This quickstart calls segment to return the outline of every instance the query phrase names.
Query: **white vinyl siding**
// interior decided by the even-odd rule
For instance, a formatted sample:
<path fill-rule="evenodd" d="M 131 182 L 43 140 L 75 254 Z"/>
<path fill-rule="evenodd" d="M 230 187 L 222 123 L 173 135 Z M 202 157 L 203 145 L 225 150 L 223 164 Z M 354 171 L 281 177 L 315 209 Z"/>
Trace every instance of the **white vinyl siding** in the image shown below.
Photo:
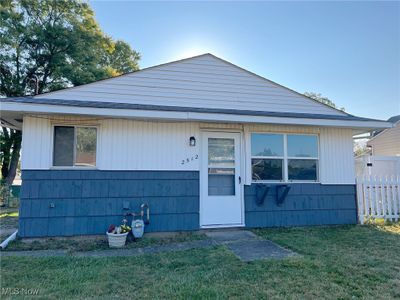
<path fill-rule="evenodd" d="M 320 178 L 322 183 L 342 184 L 355 183 L 355 163 L 353 151 L 353 132 L 351 129 L 331 128 L 321 128 L 320 139 Z"/>
<path fill-rule="evenodd" d="M 22 135 L 23 133 L 21 152 L 21 169 L 47 169 L 51 167 L 52 163 L 52 129 L 50 120 L 45 117 L 24 117 L 23 122 Z"/>
<path fill-rule="evenodd" d="M 198 129 L 198 125 L 194 123 L 174 123 L 148 122 L 116 119 L 102 120 L 101 133 L 102 144 L 103 150 L 98 159 L 98 169 L 118 170 L 198 170 L 198 158 L 195 159 L 198 148 L 189 146 L 189 138 L 194 135 L 199 142 Z"/>
<path fill-rule="evenodd" d="M 248 110 L 287 113 L 287 112 L 312 114 L 345 115 L 344 113 L 312 100 L 215 57 L 211 55 L 204 55 L 189 59 L 153 67 L 118 77 L 68 89 L 35 96 L 38 98 L 125 103 L 152 105 L 191 107 L 199 108 Z"/>
<path fill-rule="evenodd" d="M 354 167 L 352 129 L 328 128 L 322 128 L 307 126 L 295 126 L 259 124 L 231 124 L 188 122 L 157 122 L 121 119 L 92 119 L 72 116 L 64 117 L 54 117 L 50 120 L 47 116 L 25 116 L 23 125 L 22 169 L 50 169 L 52 165 L 52 126 L 55 124 L 97 126 L 98 130 L 97 168 L 101 170 L 199 170 L 200 131 L 205 129 L 210 130 L 222 130 L 234 132 L 243 132 L 244 140 L 242 144 L 242 173 L 245 184 L 251 184 L 250 139 L 250 132 L 315 134 L 319 136 L 320 151 L 319 158 L 319 182 L 326 184 L 354 184 Z M 192 135 L 196 138 L 196 147 L 189 146 L 189 139 Z"/>

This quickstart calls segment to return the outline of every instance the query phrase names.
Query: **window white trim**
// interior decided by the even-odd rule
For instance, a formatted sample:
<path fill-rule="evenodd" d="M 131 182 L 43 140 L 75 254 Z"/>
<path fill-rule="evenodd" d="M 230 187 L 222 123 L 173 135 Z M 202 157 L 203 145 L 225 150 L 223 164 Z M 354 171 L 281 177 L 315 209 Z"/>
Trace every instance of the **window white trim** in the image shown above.
<path fill-rule="evenodd" d="M 267 132 L 251 131 L 249 135 L 250 145 L 249 157 L 250 165 L 250 175 L 251 183 L 320 183 L 320 145 L 320 138 L 319 134 L 315 133 L 301 133 L 279 132 Z M 283 146 L 284 156 L 252 156 L 252 144 L 251 142 L 252 134 L 263 134 L 270 135 L 274 134 L 283 136 Z M 252 170 L 252 159 L 283 159 L 283 180 L 254 180 Z M 287 136 L 290 135 L 317 136 L 317 157 L 298 157 L 288 156 L 288 145 Z M 288 167 L 288 160 L 317 160 L 316 171 L 317 180 L 289 180 Z"/>
<path fill-rule="evenodd" d="M 59 123 L 51 123 L 51 132 L 50 143 L 51 147 L 50 151 L 50 169 L 58 170 L 69 169 L 77 170 L 81 169 L 85 170 L 92 169 L 98 169 L 99 143 L 99 139 L 100 135 L 99 133 L 100 129 L 100 125 L 93 125 L 79 124 L 79 125 L 63 122 Z M 54 139 L 55 127 L 60 127 L 58 126 L 65 127 L 74 127 L 74 139 L 73 152 L 74 150 L 73 157 L 73 166 L 54 166 Z M 76 132 L 76 128 L 96 128 L 96 155 L 95 166 L 91 166 L 75 165 L 76 155 L 76 141 L 77 137 Z"/>

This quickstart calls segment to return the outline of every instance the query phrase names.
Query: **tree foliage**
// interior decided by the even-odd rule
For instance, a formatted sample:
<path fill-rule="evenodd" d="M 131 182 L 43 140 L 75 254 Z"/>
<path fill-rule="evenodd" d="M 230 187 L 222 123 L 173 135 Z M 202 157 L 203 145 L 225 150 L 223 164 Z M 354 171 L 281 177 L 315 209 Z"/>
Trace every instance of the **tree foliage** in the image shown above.
<path fill-rule="evenodd" d="M 88 4 L 72 0 L 42 0 L 38 1 L 24 0 L 15 1 L 9 0 L 0 0 L 2 8 L 0 12 L 1 21 L 0 32 L 0 77 L 1 81 L 0 92 L 2 96 L 22 96 L 35 93 L 32 83 L 38 77 L 39 85 L 39 93 L 55 90 L 66 87 L 79 85 L 128 72 L 138 69 L 139 54 L 123 41 L 114 41 L 101 31 Z"/>
<path fill-rule="evenodd" d="M 340 110 L 345 111 L 345 109 L 344 107 L 338 108 L 336 104 L 328 98 L 327 97 L 323 97 L 320 93 L 310 92 L 305 92 L 304 95 L 315 100 L 324 104 Z"/>
<path fill-rule="evenodd" d="M 0 97 L 15 97 L 35 94 L 36 86 L 38 94 L 67 87 L 79 85 L 137 70 L 140 55 L 125 42 L 113 39 L 102 32 L 98 24 L 95 20 L 93 12 L 87 3 L 75 0 L 0 0 Z M 7 169 L 14 166 L 12 158 L 20 155 L 12 155 L 13 150 L 20 152 L 20 133 L 3 129 L 1 136 L 1 155 L 3 180 Z M 11 161 L 6 161 L 9 156 Z"/>
<path fill-rule="evenodd" d="M 367 139 L 359 141 L 354 141 L 353 144 L 353 149 L 354 155 L 355 157 L 363 155 L 369 153 L 370 149 L 367 146 Z"/>

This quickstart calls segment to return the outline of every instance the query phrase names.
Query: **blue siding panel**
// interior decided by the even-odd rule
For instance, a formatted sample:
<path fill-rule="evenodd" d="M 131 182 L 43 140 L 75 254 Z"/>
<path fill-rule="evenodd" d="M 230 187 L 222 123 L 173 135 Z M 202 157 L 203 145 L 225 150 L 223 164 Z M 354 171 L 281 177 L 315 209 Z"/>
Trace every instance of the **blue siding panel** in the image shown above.
<path fill-rule="evenodd" d="M 88 223 L 89 217 L 83 216 L 85 217 L 75 217 L 74 220 L 74 230 L 73 228 L 74 235 L 79 235 L 96 234 L 94 233 L 90 233 L 88 229 Z"/>
<path fill-rule="evenodd" d="M 21 198 L 20 201 L 19 214 L 19 218 L 29 217 L 31 214 L 31 207 L 32 201 L 28 199 L 24 198 Z"/>
<path fill-rule="evenodd" d="M 65 218 L 49 218 L 48 221 L 48 231 L 47 235 L 50 236 L 59 236 L 66 235 L 65 226 Z"/>
<path fill-rule="evenodd" d="M 65 220 L 64 224 L 64 231 L 61 235 L 71 236 L 74 235 L 74 226 L 75 218 L 73 217 L 67 217 L 63 219 Z"/>
<path fill-rule="evenodd" d="M 140 212 L 140 205 L 145 202 L 150 205 L 150 225 L 145 227 L 147 232 L 158 231 L 195 230 L 199 228 L 199 174 L 195 171 L 110 171 L 88 170 L 23 170 L 22 174 L 23 182 L 23 191 L 21 195 L 20 237 L 61 236 L 96 234 L 104 234 L 110 224 L 120 224 L 126 212 Z M 128 206 L 129 210 L 124 209 L 124 205 Z"/>
<path fill-rule="evenodd" d="M 276 190 L 274 184 L 266 184 L 271 187 L 265 201 L 261 205 L 257 205 L 256 200 L 256 185 L 246 186 L 244 191 L 246 227 L 276 227 L 297 226 L 320 225 L 347 224 L 354 224 L 357 222 L 356 201 L 356 190 L 354 185 L 337 185 L 305 184 L 294 183 L 288 185 L 291 187 L 285 200 L 281 205 L 277 205 L 276 200 Z"/>

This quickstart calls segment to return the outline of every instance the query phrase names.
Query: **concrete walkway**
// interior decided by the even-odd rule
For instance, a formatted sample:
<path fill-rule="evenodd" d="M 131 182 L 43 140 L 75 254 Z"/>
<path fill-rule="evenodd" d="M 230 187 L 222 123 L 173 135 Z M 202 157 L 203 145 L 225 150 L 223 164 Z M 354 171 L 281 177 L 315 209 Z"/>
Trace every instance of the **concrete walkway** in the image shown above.
<path fill-rule="evenodd" d="M 252 232 L 244 230 L 218 230 L 216 231 L 211 231 L 206 233 L 206 235 L 217 243 L 224 245 L 229 249 L 241 260 L 247 262 L 263 259 L 281 259 L 289 257 L 297 256 L 297 254 L 276 244 L 271 241 L 260 238 Z"/>
<path fill-rule="evenodd" d="M 140 248 L 130 248 L 92 251 L 78 252 L 71 252 L 67 250 L 44 250 L 22 251 L 0 251 L 0 257 L 12 256 L 29 257 L 90 257 L 94 258 L 109 257 L 121 257 L 136 256 L 146 254 L 162 253 L 213 247 L 217 245 L 224 245 L 230 250 L 241 260 L 247 262 L 262 259 L 280 259 L 288 257 L 296 256 L 297 254 L 289 250 L 285 249 L 270 241 L 262 239 L 250 231 L 242 230 L 214 230 L 205 232 L 209 239 L 188 242 L 165 244 L 167 245 L 152 246 Z"/>

